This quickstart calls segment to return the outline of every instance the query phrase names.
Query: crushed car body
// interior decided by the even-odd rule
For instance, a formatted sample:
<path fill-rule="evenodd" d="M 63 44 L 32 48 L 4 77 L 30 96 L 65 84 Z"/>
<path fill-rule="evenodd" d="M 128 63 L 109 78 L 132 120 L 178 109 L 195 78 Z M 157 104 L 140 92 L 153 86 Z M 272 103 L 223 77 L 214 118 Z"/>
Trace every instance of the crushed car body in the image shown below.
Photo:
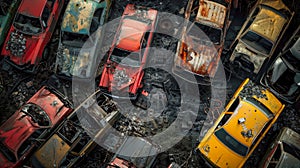
<path fill-rule="evenodd" d="M 296 132 L 289 128 L 285 127 L 284 127 L 274 141 L 270 146 L 270 147 L 265 154 L 263 158 L 259 167 L 263 168 L 272 167 L 292 167 L 298 165 L 300 165 L 300 135 Z"/>
<path fill-rule="evenodd" d="M 5 122 L 0 126 L 0 161 L 0 167 L 18 167 L 27 157 L 33 150 L 33 149 L 37 147 L 48 137 L 49 131 L 57 125 L 67 116 L 74 110 L 71 107 L 71 103 L 66 100 L 61 94 L 54 89 L 49 87 L 42 87 L 34 96 L 29 99 L 25 105 L 24 105 L 18 110 Z"/>
<path fill-rule="evenodd" d="M 193 77 L 188 77 L 194 74 L 196 78 L 200 78 L 199 83 L 207 83 L 211 80 L 209 79 L 214 77 L 217 70 L 223 48 L 224 48 L 224 43 L 228 27 L 229 27 L 229 17 L 231 2 L 226 1 L 224 0 L 220 1 L 208 0 L 198 0 L 200 1 L 189 0 L 185 15 L 187 19 L 193 21 L 191 24 L 187 24 L 184 28 L 181 41 L 179 41 L 177 47 L 177 51 L 174 62 L 173 72 L 180 77 L 190 82 L 194 83 Z M 191 17 L 192 10 L 194 10 L 198 8 L 196 16 Z"/>
<path fill-rule="evenodd" d="M 1 46 L 5 39 L 8 31 L 9 29 L 15 14 L 15 12 L 17 9 L 20 2 L 20 0 L 3 0 L 5 1 L 1 1 L 0 8 L 0 42 L 0 46 Z"/>
<path fill-rule="evenodd" d="M 47 52 L 44 52 L 46 46 L 49 42 L 53 33 L 64 3 L 64 0 L 22 0 L 22 1 L 18 9 L 12 25 L 7 36 L 3 47 L 1 53 L 2 56 L 6 57 L 8 62 L 12 65 L 20 69 L 29 71 L 30 72 L 34 71 L 34 67 L 41 61 L 43 57 L 46 58 L 48 57 Z"/>
<path fill-rule="evenodd" d="M 253 74 L 254 78 L 258 75 L 263 65 L 268 62 L 270 58 L 273 54 L 276 48 L 292 19 L 294 14 L 281 0 L 259 0 L 251 12 L 248 17 L 236 38 L 231 47 L 229 62 L 235 66 L 232 67 L 236 67 L 244 71 L 249 74 Z"/>
<path fill-rule="evenodd" d="M 221 114 L 214 124 L 207 132 L 197 148 L 200 152 L 206 163 L 219 167 L 242 167 L 243 165 L 280 115 L 285 106 L 268 90 L 258 85 L 253 84 L 249 79 L 246 79 L 237 90 Z"/>
<path fill-rule="evenodd" d="M 59 76 L 71 79 L 73 77 L 83 78 L 83 79 L 95 77 L 94 74 L 97 68 L 96 62 L 99 55 L 97 47 L 99 47 L 103 39 L 101 35 L 101 26 L 106 22 L 110 8 L 111 4 L 111 0 L 103 0 L 99 2 L 92 0 L 73 0 L 69 2 L 64 15 L 61 28 L 60 38 L 56 62 L 56 72 Z"/>
<path fill-rule="evenodd" d="M 287 43 L 283 50 L 275 60 L 264 75 L 261 80 L 261 84 L 265 85 L 265 86 L 270 88 L 273 92 L 275 94 L 280 98 L 287 102 L 292 104 L 298 102 L 300 99 L 300 25 L 293 35 Z"/>
<path fill-rule="evenodd" d="M 156 155 L 160 152 L 160 147 L 157 145 L 144 138 L 138 137 L 127 137 L 127 138 L 117 151 L 115 156 L 113 157 L 111 162 L 108 164 L 107 168 L 121 167 L 122 168 L 135 168 L 146 167 L 150 167 L 154 164 L 156 159 Z"/>
<path fill-rule="evenodd" d="M 107 90 L 109 94 L 115 97 L 125 97 L 129 98 L 136 97 L 137 92 L 141 85 L 141 81 L 144 75 L 143 68 L 145 65 L 150 48 L 150 44 L 152 40 L 153 32 L 156 26 L 157 12 L 156 10 L 144 7 L 128 4 L 125 9 L 122 17 L 112 45 L 108 53 L 108 58 L 103 70 L 99 85 L 103 90 Z M 117 93 L 121 95 L 117 95 Z"/>
<path fill-rule="evenodd" d="M 60 125 L 54 132 L 54 134 L 35 152 L 31 158 L 31 162 L 34 167 L 72 167 L 91 151 L 93 150 L 96 145 L 95 139 L 103 137 L 107 131 L 119 117 L 119 111 L 115 111 L 108 113 L 98 105 L 96 101 L 93 102 L 93 97 L 89 97 L 89 98 L 85 100 L 83 104 L 79 107 L 64 121 Z"/>

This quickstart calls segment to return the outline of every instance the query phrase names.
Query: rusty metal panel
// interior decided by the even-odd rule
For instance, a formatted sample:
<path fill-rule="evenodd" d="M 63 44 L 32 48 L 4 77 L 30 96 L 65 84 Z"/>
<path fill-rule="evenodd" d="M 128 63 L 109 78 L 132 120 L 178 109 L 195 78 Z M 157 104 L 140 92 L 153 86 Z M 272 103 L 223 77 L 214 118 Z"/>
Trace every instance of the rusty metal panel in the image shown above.
<path fill-rule="evenodd" d="M 196 19 L 198 22 L 202 23 L 215 27 L 219 28 L 223 28 L 224 24 L 224 21 L 226 17 L 226 7 L 218 3 L 211 1 L 205 0 L 199 2 L 199 8 L 198 13 Z"/>
<path fill-rule="evenodd" d="M 277 42 L 276 41 L 280 34 L 283 28 L 287 21 L 282 15 L 280 15 L 276 12 L 266 8 L 262 7 L 262 8 L 258 14 L 249 29 L 267 38 L 273 42 Z"/>
<path fill-rule="evenodd" d="M 69 3 L 66 10 L 61 29 L 62 31 L 73 32 L 84 34 L 89 34 L 89 31 L 93 16 L 94 13 L 96 9 L 98 3 L 93 1 L 77 0 L 73 0 L 69 2 Z"/>

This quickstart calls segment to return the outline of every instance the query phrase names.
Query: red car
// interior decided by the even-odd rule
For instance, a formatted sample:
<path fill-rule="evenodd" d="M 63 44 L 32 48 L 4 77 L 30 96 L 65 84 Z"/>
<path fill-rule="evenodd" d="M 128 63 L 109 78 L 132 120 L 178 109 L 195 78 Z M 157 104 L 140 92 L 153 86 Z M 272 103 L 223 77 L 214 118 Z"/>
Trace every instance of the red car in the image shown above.
<path fill-rule="evenodd" d="M 46 53 L 47 52 L 43 53 L 48 42 L 49 42 L 62 9 L 65 0 L 22 0 L 15 17 L 12 25 L 7 36 L 3 47 L 0 55 L 9 57 L 11 65 L 18 65 L 14 67 L 21 69 L 31 69 L 42 59 L 44 53 L 44 57 L 47 57 Z"/>
<path fill-rule="evenodd" d="M 129 94 L 130 98 L 135 97 L 138 89 L 141 88 L 141 81 L 144 75 L 143 68 L 146 62 L 148 51 L 149 53 L 149 47 L 152 40 L 154 30 L 156 26 L 157 12 L 156 10 L 144 7 L 136 6 L 130 4 L 126 6 L 126 7 L 122 17 L 112 45 L 108 53 L 108 59 L 104 67 L 101 78 L 99 86 L 106 89 L 114 97 L 122 97 L 124 96 L 114 95 L 110 92 L 117 92 L 121 94 L 119 95 Z"/>
<path fill-rule="evenodd" d="M 23 161 L 25 160 L 35 147 L 39 146 L 47 137 L 49 132 L 60 122 L 69 114 L 73 111 L 70 104 L 60 93 L 53 89 L 44 86 L 17 111 L 5 122 L 0 126 L 0 168 L 13 167 L 20 166 Z"/>

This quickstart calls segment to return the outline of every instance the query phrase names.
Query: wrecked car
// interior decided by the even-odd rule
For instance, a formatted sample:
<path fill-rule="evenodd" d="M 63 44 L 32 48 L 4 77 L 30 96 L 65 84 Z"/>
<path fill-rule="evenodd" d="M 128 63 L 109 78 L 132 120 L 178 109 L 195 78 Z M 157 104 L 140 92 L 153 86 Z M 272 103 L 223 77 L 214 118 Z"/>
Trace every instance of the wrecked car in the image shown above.
<path fill-rule="evenodd" d="M 35 152 L 31 158 L 31 162 L 34 167 L 73 167 L 77 163 L 96 146 L 95 138 L 102 138 L 113 123 L 117 120 L 119 116 L 119 112 L 115 111 L 110 113 L 106 113 L 96 102 L 91 103 L 91 98 L 86 99 L 80 107 L 76 110 L 55 130 L 53 135 Z"/>
<path fill-rule="evenodd" d="M 67 78 L 77 77 L 82 78 L 89 78 L 94 77 L 96 67 L 97 57 L 99 55 L 96 50 L 102 40 L 101 35 L 101 30 L 97 28 L 99 28 L 106 22 L 111 4 L 110 0 L 73 0 L 69 2 L 64 15 L 61 28 L 60 38 L 56 62 L 56 72 L 59 76 Z"/>
<path fill-rule="evenodd" d="M 278 118 L 285 106 L 268 90 L 261 86 L 253 84 L 247 77 L 234 94 L 232 98 L 229 102 L 212 127 L 207 132 L 199 144 L 197 150 L 204 159 L 206 163 L 218 167 L 242 167 L 246 161 Z"/>
<path fill-rule="evenodd" d="M 107 168 L 113 168 L 117 167 L 124 168 L 134 168 L 147 167 L 153 167 L 156 160 L 156 156 L 160 151 L 160 147 L 157 145 L 144 138 L 138 137 L 128 137 L 123 143 L 118 150 L 116 155 L 112 158 L 111 162 L 107 165 Z M 143 157 L 138 157 L 141 156 Z"/>
<path fill-rule="evenodd" d="M 7 36 L 3 47 L 1 53 L 1 55 L 5 57 L 7 62 L 21 70 L 25 70 L 29 72 L 34 72 L 36 66 L 44 56 L 45 60 L 48 56 L 46 46 L 48 44 L 53 33 L 58 19 L 64 4 L 64 0 L 22 0 L 15 17 L 12 25 Z"/>
<path fill-rule="evenodd" d="M 274 141 L 270 146 L 270 147 L 263 158 L 260 165 L 261 168 L 274 167 L 292 167 L 298 165 L 299 167 L 300 163 L 300 135 L 296 132 L 289 128 L 285 127 L 284 127 Z"/>
<path fill-rule="evenodd" d="M 0 4 L 0 39 L 0 46 L 1 46 L 5 39 L 7 34 L 8 29 L 9 30 L 11 22 L 12 22 L 14 16 L 20 2 L 20 0 L 2 0 Z"/>
<path fill-rule="evenodd" d="M 129 92 L 129 98 L 135 98 L 138 90 L 141 86 L 141 81 L 144 75 L 143 68 L 146 62 L 148 53 L 150 49 L 149 47 L 152 40 L 154 30 L 156 26 L 157 12 L 156 10 L 145 7 L 137 6 L 132 5 L 134 4 L 128 4 L 125 9 L 111 47 L 108 53 L 108 58 L 103 70 L 99 85 L 103 90 L 107 92 L 114 97 L 122 97 L 127 98 Z M 116 92 L 121 95 L 115 95 L 117 94 L 111 92 Z"/>
<path fill-rule="evenodd" d="M 203 83 L 201 84 L 209 83 L 210 79 L 214 77 L 217 70 L 223 48 L 227 30 L 229 26 L 229 15 L 230 11 L 231 1 L 219 0 L 189 0 L 187 8 L 185 14 L 185 18 L 193 22 L 184 27 L 184 30 L 182 35 L 182 39 L 178 42 L 176 56 L 175 55 L 174 65 L 172 69 L 173 73 L 182 78 L 190 82 L 195 83 L 195 75 L 197 83 Z M 190 14 L 196 11 L 196 14 L 192 15 Z"/>
<path fill-rule="evenodd" d="M 67 116 L 74 110 L 71 107 L 71 103 L 62 95 L 59 92 L 52 88 L 44 86 L 34 95 L 18 110 L 6 121 L 0 126 L 0 167 L 16 167 L 20 166 L 25 159 L 33 152 L 34 148 L 38 147 L 43 141 L 47 139 L 49 132 L 57 125 Z"/>
<path fill-rule="evenodd" d="M 236 38 L 230 48 L 231 48 L 230 53 L 229 64 L 233 65 L 235 73 L 239 68 L 247 76 L 251 76 L 255 79 L 264 65 L 269 61 L 282 37 L 286 30 L 289 25 L 294 13 L 290 11 L 288 7 L 280 0 L 259 0 L 249 15 L 247 19 L 243 25 Z"/>
<path fill-rule="evenodd" d="M 266 86 L 270 88 L 273 92 L 275 94 L 280 98 L 289 103 L 294 103 L 300 100 L 300 25 L 279 55 L 274 61 L 267 71 L 261 79 L 261 83 Z"/>

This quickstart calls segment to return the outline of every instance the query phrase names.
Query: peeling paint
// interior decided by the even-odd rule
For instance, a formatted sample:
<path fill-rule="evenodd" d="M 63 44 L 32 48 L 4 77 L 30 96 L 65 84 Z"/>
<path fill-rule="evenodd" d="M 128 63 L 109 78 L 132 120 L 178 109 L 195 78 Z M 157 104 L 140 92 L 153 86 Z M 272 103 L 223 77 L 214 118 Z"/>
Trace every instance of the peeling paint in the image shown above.
<path fill-rule="evenodd" d="M 65 15 L 63 19 L 61 30 L 63 31 L 74 32 L 84 34 L 89 34 L 89 31 L 93 16 L 94 13 L 96 9 L 98 3 L 88 0 L 87 1 L 81 0 L 74 0 L 70 1 L 66 10 Z"/>

